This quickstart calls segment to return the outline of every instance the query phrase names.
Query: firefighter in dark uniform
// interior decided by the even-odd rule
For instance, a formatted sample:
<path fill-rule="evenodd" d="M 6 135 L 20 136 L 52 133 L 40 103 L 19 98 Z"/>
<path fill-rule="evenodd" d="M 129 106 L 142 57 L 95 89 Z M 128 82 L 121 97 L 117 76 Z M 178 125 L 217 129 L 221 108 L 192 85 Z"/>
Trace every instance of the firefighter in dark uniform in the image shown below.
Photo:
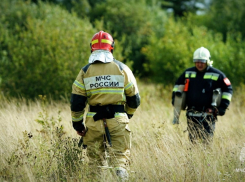
<path fill-rule="evenodd" d="M 114 41 L 111 35 L 103 31 L 100 31 L 93 36 L 91 42 L 91 54 L 88 61 L 89 63 L 81 69 L 72 87 L 71 104 L 71 111 L 73 126 L 79 135 L 83 136 L 83 146 L 84 150 L 89 149 L 87 151 L 90 161 L 98 161 L 92 153 L 94 152 L 98 154 L 100 163 L 100 166 L 106 167 L 108 164 L 108 155 L 110 158 L 111 164 L 116 170 L 118 177 L 127 178 L 130 161 L 131 133 L 128 125 L 130 119 L 140 104 L 140 97 L 135 77 L 129 68 L 124 64 L 114 59 L 113 55 Z M 88 111 L 84 117 L 86 104 L 89 105 Z M 91 150 L 96 146 L 98 147 L 96 151 Z M 106 154 L 108 150 L 109 155 Z"/>
<path fill-rule="evenodd" d="M 184 85 L 186 97 L 185 99 L 187 111 L 186 113 L 189 136 L 190 142 L 196 142 L 196 140 L 200 140 L 205 142 L 208 141 L 208 142 L 212 140 L 215 128 L 215 121 L 217 120 L 217 116 L 223 116 L 230 103 L 232 96 L 232 88 L 231 84 L 229 80 L 224 73 L 219 70 L 212 67 L 212 63 L 210 53 L 207 48 L 201 47 L 194 52 L 193 59 L 195 66 L 190 68 L 186 69 L 177 80 L 174 87 L 172 97 L 172 103 L 174 106 L 175 99 L 175 95 L 180 85 Z M 221 100 L 219 105 L 217 106 L 212 105 L 213 91 L 219 88 L 221 92 Z"/>

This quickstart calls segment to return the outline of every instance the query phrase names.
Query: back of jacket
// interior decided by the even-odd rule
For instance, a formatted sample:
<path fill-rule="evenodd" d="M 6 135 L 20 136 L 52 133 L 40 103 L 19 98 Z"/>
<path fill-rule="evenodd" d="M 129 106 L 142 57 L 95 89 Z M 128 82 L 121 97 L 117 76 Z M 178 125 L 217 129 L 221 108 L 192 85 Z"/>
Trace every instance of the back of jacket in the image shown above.
<path fill-rule="evenodd" d="M 135 78 L 133 74 L 129 68 L 124 64 L 114 59 L 114 61 L 108 63 L 104 63 L 99 61 L 89 64 L 82 68 L 77 77 L 72 87 L 71 107 L 72 113 L 72 117 L 74 122 L 78 121 L 82 119 L 84 113 L 84 109 L 87 103 L 92 106 L 117 105 L 125 105 L 125 111 L 129 114 L 133 114 L 140 103 L 140 98 Z"/>
<path fill-rule="evenodd" d="M 174 95 L 177 87 L 179 86 L 177 85 L 184 85 L 186 79 L 189 79 L 189 87 L 187 92 L 186 93 L 186 103 L 188 107 L 188 109 L 193 109 L 199 111 L 205 111 L 205 109 L 210 108 L 212 100 L 213 92 L 216 88 L 221 88 L 222 94 L 222 98 L 220 106 L 221 107 L 225 109 L 228 107 L 231 100 L 232 94 L 232 88 L 231 84 L 225 74 L 220 71 L 219 70 L 212 67 L 207 67 L 207 68 L 204 72 L 200 72 L 195 68 L 197 67 L 193 67 L 184 71 L 184 72 L 178 79 L 175 84 L 175 86 L 173 92 L 173 97 L 172 97 L 174 100 Z"/>

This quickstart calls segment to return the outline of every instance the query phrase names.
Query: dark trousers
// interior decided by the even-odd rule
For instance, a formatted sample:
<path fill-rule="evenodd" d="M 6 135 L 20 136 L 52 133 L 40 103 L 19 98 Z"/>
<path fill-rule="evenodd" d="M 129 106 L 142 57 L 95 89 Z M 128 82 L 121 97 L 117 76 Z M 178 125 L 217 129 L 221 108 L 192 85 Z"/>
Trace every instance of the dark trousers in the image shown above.
<path fill-rule="evenodd" d="M 205 117 L 201 117 L 187 116 L 187 129 L 189 133 L 189 140 L 193 143 L 194 143 L 199 140 L 200 141 L 207 142 L 211 142 L 214 134 L 215 126 L 215 118 L 212 116 L 209 115 Z"/>

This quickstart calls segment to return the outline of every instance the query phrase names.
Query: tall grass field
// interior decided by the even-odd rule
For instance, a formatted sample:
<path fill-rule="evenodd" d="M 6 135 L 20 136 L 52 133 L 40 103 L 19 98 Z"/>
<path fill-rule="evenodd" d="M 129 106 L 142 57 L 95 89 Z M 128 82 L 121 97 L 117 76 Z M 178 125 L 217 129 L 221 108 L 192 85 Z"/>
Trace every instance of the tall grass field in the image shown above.
<path fill-rule="evenodd" d="M 201 144 L 192 145 L 188 139 L 187 125 L 184 111 L 181 112 L 180 121 L 180 125 L 172 125 L 173 115 L 173 108 L 171 104 L 171 93 L 172 88 L 168 87 L 164 88 L 159 85 L 138 83 L 141 97 L 141 104 L 133 117 L 130 121 L 130 128 L 132 132 L 131 165 L 128 181 L 144 181 L 148 182 L 157 181 L 174 181 L 178 182 L 199 181 L 227 181 L 231 182 L 245 181 L 245 88 L 235 89 L 232 101 L 224 117 L 218 117 L 213 143 L 209 147 L 205 147 Z M 82 149 L 77 145 L 80 138 L 72 128 L 69 99 L 62 99 L 58 101 L 47 100 L 43 95 L 38 99 L 34 101 L 28 101 L 24 99 L 8 99 L 2 95 L 0 101 L 0 181 L 80 181 L 84 182 L 97 181 L 119 181 L 116 176 L 112 168 L 102 169 L 85 164 L 82 160 Z"/>

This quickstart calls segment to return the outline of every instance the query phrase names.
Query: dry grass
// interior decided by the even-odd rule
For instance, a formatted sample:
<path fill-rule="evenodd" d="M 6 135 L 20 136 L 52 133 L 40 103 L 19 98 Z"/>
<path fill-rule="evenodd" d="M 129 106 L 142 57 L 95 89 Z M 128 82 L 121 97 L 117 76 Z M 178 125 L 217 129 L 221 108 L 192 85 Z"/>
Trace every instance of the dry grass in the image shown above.
<path fill-rule="evenodd" d="M 174 127 L 171 123 L 173 116 L 173 109 L 171 105 L 171 88 L 162 89 L 161 86 L 140 84 L 139 86 L 141 93 L 142 104 L 131 121 L 130 125 L 132 132 L 132 163 L 130 177 L 129 181 L 245 181 L 245 164 L 239 158 L 242 148 L 245 147 L 245 118 L 243 101 L 245 96 L 241 94 L 234 98 L 229 109 L 224 117 L 220 117 L 216 125 L 216 130 L 213 145 L 205 149 L 202 145 L 192 146 L 188 140 L 186 129 L 186 119 L 182 111 L 180 125 Z M 80 150 L 76 145 L 78 137 L 71 126 L 69 105 L 69 101 L 52 102 L 44 102 L 40 99 L 32 102 L 28 102 L 24 99 L 20 100 L 7 100 L 2 97 L 0 109 L 0 181 L 115 181 L 115 175 L 109 171 L 102 173 L 97 173 L 97 169 L 91 168 L 82 164 Z M 242 89 L 239 93 L 244 93 Z"/>

